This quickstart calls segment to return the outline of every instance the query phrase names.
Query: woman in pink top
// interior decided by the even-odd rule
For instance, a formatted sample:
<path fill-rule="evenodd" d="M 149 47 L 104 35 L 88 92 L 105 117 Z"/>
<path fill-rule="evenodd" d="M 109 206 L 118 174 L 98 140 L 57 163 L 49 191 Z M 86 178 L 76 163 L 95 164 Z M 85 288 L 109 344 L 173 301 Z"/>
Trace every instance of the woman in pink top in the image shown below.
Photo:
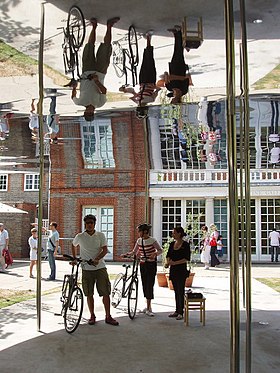
<path fill-rule="evenodd" d="M 149 316 L 154 316 L 151 305 L 151 300 L 154 299 L 154 293 L 153 291 L 157 269 L 157 256 L 162 253 L 162 249 L 156 239 L 150 236 L 150 232 L 152 225 L 145 223 L 137 226 L 139 237 L 136 242 L 133 251 L 140 259 L 140 269 L 143 291 L 145 299 L 146 297 L 147 306 L 142 312 Z"/>

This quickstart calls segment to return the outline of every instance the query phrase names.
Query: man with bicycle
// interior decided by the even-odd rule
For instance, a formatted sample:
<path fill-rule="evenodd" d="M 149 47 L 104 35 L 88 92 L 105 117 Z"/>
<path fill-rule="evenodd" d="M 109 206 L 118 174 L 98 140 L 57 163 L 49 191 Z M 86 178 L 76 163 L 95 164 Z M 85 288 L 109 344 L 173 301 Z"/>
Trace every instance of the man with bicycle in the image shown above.
<path fill-rule="evenodd" d="M 92 30 L 87 43 L 84 48 L 82 60 L 82 73 L 80 85 L 80 96 L 77 98 L 77 82 L 72 82 L 72 99 L 75 104 L 85 106 L 84 116 L 85 120 L 90 121 L 94 120 L 94 113 L 96 108 L 101 107 L 106 103 L 106 96 L 107 90 L 103 83 L 110 63 L 110 59 L 112 52 L 112 48 L 111 44 L 112 34 L 111 30 L 115 23 L 119 21 L 120 17 L 115 17 L 107 21 L 107 30 L 104 38 L 104 42 L 100 44 L 96 54 L 95 53 L 96 30 L 97 26 L 97 20 L 94 18 L 91 19 Z"/>
<path fill-rule="evenodd" d="M 105 236 L 102 232 L 95 231 L 96 217 L 90 214 L 84 217 L 85 231 L 76 235 L 73 241 L 72 252 L 73 257 L 76 257 L 76 252 L 77 246 L 79 246 L 81 259 L 92 261 L 92 265 L 86 263 L 82 270 L 82 285 L 84 293 L 87 298 L 88 307 L 90 312 L 90 318 L 87 323 L 90 325 L 94 325 L 96 321 L 96 317 L 94 311 L 94 289 L 95 283 L 99 295 L 103 297 L 103 302 L 106 315 L 105 318 L 105 323 L 116 326 L 120 324 L 117 321 L 111 317 L 110 310 L 110 300 L 111 286 L 106 267 L 104 257 L 108 253 L 107 242 Z"/>

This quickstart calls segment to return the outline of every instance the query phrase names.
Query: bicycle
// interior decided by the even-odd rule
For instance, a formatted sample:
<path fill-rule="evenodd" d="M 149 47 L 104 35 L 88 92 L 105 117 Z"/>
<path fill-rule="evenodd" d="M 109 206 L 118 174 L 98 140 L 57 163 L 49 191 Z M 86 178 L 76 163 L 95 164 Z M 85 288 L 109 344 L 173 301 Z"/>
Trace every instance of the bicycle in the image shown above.
<path fill-rule="evenodd" d="M 125 269 L 125 273 L 119 273 L 116 278 L 114 282 L 112 293 L 112 299 L 111 303 L 114 308 L 118 306 L 123 298 L 128 298 L 128 315 L 131 320 L 135 318 L 137 308 L 138 294 L 138 275 L 139 259 L 134 255 L 132 270 L 132 274 L 128 275 L 128 270 L 131 266 L 127 264 L 122 264 Z"/>
<path fill-rule="evenodd" d="M 79 267 L 84 263 L 92 264 L 92 260 L 84 260 L 79 258 L 75 258 L 69 255 L 65 254 L 62 256 L 78 264 L 72 266 L 71 274 L 64 275 L 64 279 L 62 287 L 62 291 L 60 299 L 62 303 L 62 307 L 60 315 L 62 315 L 64 319 L 64 323 L 65 329 L 68 333 L 72 333 L 76 330 L 79 325 L 82 316 L 83 310 L 83 306 L 84 300 L 82 291 L 78 284 L 78 279 Z"/>
<path fill-rule="evenodd" d="M 134 87 L 138 82 L 137 71 L 137 67 L 139 63 L 138 42 L 138 38 L 142 36 L 137 35 L 135 28 L 132 24 L 128 30 L 128 34 L 122 38 L 116 41 L 113 41 L 113 64 L 116 74 L 120 78 L 125 76 L 125 85 L 128 85 L 128 70 L 131 72 L 132 84 Z M 123 47 L 123 44 L 128 42 L 128 49 Z"/>
<path fill-rule="evenodd" d="M 64 40 L 62 45 L 63 53 L 63 58 L 65 74 L 67 75 L 71 73 L 72 75 L 72 80 L 76 78 L 80 78 L 79 63 L 79 58 L 78 53 L 84 41 L 86 30 L 85 21 L 84 16 L 81 10 L 78 6 L 74 5 L 69 9 L 67 23 L 66 27 L 62 27 L 64 36 Z"/>

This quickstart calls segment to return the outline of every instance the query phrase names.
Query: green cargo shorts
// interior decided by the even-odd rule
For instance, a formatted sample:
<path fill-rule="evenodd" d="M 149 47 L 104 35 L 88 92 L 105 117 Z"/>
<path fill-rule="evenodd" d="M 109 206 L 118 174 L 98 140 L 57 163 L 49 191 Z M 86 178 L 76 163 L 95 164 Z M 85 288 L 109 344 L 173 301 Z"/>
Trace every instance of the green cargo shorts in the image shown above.
<path fill-rule="evenodd" d="M 101 73 L 106 74 L 110 63 L 110 59 L 112 52 L 112 45 L 108 44 L 101 43 L 97 51 L 96 57 L 95 54 L 95 48 L 94 44 L 90 43 L 87 43 L 84 48 L 83 52 L 82 61 L 82 72 L 91 71 L 96 71 Z"/>
<path fill-rule="evenodd" d="M 96 282 L 96 285 L 99 296 L 105 296 L 110 295 L 111 291 L 111 285 L 106 268 L 100 268 L 102 269 L 94 270 L 82 270 L 82 286 L 85 296 L 92 296 L 94 293 L 94 286 Z"/>

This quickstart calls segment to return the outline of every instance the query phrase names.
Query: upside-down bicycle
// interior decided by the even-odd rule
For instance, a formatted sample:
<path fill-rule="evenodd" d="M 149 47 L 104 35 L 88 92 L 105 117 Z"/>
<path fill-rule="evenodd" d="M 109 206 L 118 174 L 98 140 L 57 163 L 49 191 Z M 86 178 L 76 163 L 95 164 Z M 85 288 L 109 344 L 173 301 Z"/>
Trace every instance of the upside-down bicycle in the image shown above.
<path fill-rule="evenodd" d="M 79 63 L 79 57 L 78 53 L 83 43 L 85 37 L 86 29 L 84 16 L 81 10 L 78 6 L 74 5 L 69 9 L 66 27 L 63 27 L 64 40 L 62 45 L 63 53 L 64 70 L 66 75 L 71 74 L 73 80 L 80 78 Z"/>
<path fill-rule="evenodd" d="M 137 71 L 137 67 L 139 63 L 138 42 L 139 35 L 136 32 L 135 28 L 132 24 L 128 30 L 127 35 L 120 39 L 112 42 L 113 48 L 113 64 L 116 74 L 120 78 L 125 76 L 125 85 L 129 85 L 128 71 L 132 72 L 131 73 L 132 86 L 135 86 L 138 82 Z M 128 43 L 128 48 L 124 46 Z"/>
<path fill-rule="evenodd" d="M 60 315 L 62 315 L 64 319 L 64 323 L 65 329 L 68 333 L 72 333 L 76 330 L 79 325 L 82 316 L 83 310 L 83 306 L 84 300 L 82 291 L 78 284 L 79 267 L 85 263 L 92 264 L 91 260 L 87 261 L 79 258 L 75 258 L 69 255 L 65 254 L 62 256 L 73 262 L 75 262 L 78 264 L 72 266 L 71 274 L 64 275 L 64 278 L 60 300 L 62 303 L 62 307 Z"/>
<path fill-rule="evenodd" d="M 125 273 L 119 273 L 116 278 L 114 282 L 112 293 L 112 300 L 111 302 L 112 306 L 116 308 L 120 303 L 123 298 L 128 298 L 128 314 L 130 319 L 134 319 L 136 314 L 138 297 L 138 273 L 139 259 L 134 254 L 133 260 L 132 271 L 130 275 L 128 274 L 128 270 L 131 266 L 128 264 L 122 264 L 125 269 Z"/>

